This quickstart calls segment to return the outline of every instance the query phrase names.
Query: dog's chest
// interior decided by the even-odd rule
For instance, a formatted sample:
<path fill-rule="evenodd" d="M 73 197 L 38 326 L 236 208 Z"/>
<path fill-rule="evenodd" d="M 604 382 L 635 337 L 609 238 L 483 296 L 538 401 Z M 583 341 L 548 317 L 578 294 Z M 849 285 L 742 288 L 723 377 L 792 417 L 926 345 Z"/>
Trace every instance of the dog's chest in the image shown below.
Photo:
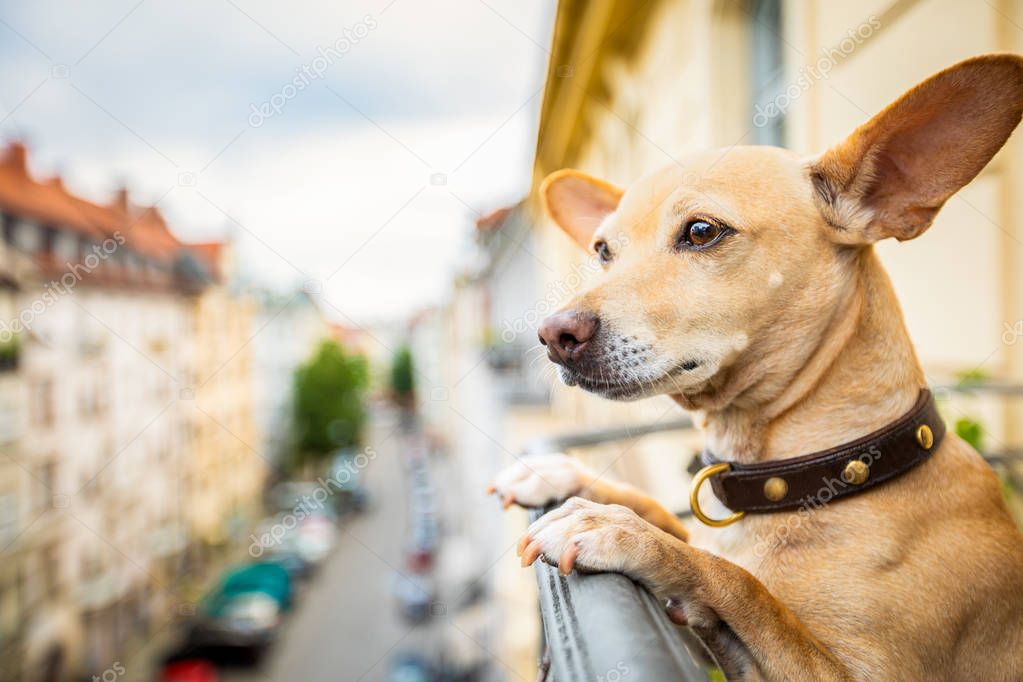
<path fill-rule="evenodd" d="M 711 528 L 701 525 L 691 528 L 690 543 L 694 546 L 726 559 L 745 568 L 755 575 L 764 557 L 757 554 L 757 534 L 749 525 L 740 523 L 721 528 Z"/>

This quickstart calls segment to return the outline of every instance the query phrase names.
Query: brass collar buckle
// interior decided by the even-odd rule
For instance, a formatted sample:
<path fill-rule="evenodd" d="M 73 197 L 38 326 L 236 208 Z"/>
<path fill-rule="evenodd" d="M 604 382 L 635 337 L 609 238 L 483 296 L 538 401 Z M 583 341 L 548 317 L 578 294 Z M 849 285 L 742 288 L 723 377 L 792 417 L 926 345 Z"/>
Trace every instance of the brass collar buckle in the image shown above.
<path fill-rule="evenodd" d="M 698 494 L 701 486 L 710 477 L 730 470 L 732 465 L 728 462 L 719 462 L 702 468 L 695 476 L 692 481 L 690 493 L 690 500 L 691 510 L 694 516 L 703 523 L 712 527 L 722 527 L 727 526 L 739 520 L 745 516 L 746 511 L 738 511 L 723 519 L 714 519 L 708 516 L 702 511 L 698 498 Z"/>

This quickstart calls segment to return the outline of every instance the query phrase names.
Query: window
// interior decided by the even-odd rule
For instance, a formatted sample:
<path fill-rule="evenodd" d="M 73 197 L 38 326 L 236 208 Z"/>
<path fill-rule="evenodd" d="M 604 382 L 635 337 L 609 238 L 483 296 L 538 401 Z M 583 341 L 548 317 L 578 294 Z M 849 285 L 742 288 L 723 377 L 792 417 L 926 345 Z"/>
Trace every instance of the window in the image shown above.
<path fill-rule="evenodd" d="M 42 240 L 39 227 L 34 223 L 27 221 L 12 221 L 14 230 L 14 240 L 16 248 L 22 251 L 30 253 L 34 253 L 40 248 Z"/>
<path fill-rule="evenodd" d="M 39 511 L 54 509 L 54 499 L 57 493 L 57 470 L 55 462 L 51 461 L 37 467 L 35 476 L 36 490 L 36 507 Z"/>
<path fill-rule="evenodd" d="M 19 528 L 18 507 L 18 496 L 13 492 L 0 492 L 0 545 L 6 546 L 12 542 L 17 536 Z"/>
<path fill-rule="evenodd" d="M 86 380 L 80 388 L 78 404 L 78 410 L 80 417 L 87 419 L 105 414 L 107 407 L 108 398 L 107 393 L 108 389 L 100 379 L 94 376 Z"/>
<path fill-rule="evenodd" d="M 79 416 L 85 418 L 89 417 L 95 414 L 96 410 L 95 404 L 93 400 L 94 394 L 87 385 L 80 390 L 80 397 L 78 403 L 78 408 Z"/>
<path fill-rule="evenodd" d="M 34 426 L 45 427 L 52 426 L 54 421 L 54 406 L 53 381 L 48 378 L 34 380 L 29 386 L 30 414 L 31 421 Z"/>
<path fill-rule="evenodd" d="M 82 561 L 81 570 L 81 578 L 83 582 L 92 582 L 102 577 L 103 573 L 103 561 L 99 551 L 88 553 L 87 557 Z"/>
<path fill-rule="evenodd" d="M 19 607 L 21 597 L 17 580 L 17 576 L 11 576 L 8 584 L 0 583 L 0 650 L 6 644 L 5 640 L 16 632 L 22 619 Z"/>
<path fill-rule="evenodd" d="M 83 474 L 79 488 L 84 495 L 85 499 L 90 500 L 96 500 L 102 493 L 100 485 L 100 475 Z"/>
<path fill-rule="evenodd" d="M 785 139 L 785 117 L 788 104 L 786 89 L 783 48 L 781 0 L 755 0 L 750 3 L 750 25 L 751 99 L 753 110 L 753 144 L 783 146 Z"/>
<path fill-rule="evenodd" d="M 106 382 L 100 381 L 96 381 L 93 386 L 94 397 L 93 398 L 96 408 L 96 415 L 100 416 L 106 414 L 108 410 L 110 397 L 109 394 L 109 386 Z"/>
<path fill-rule="evenodd" d="M 57 232 L 53 228 L 45 227 L 40 228 L 41 236 L 41 244 L 40 249 L 42 253 L 50 255 L 56 254 L 56 246 L 58 238 Z"/>
<path fill-rule="evenodd" d="M 15 563 L 15 579 L 14 586 L 17 597 L 17 613 L 26 614 L 29 602 L 28 588 L 27 587 L 28 581 L 26 575 L 26 565 L 22 562 Z"/>
<path fill-rule="evenodd" d="M 3 226 L 2 234 L 4 243 L 14 246 L 15 244 L 15 235 L 17 224 L 16 218 L 8 214 L 0 214 L 0 220 L 2 220 Z"/>
<path fill-rule="evenodd" d="M 42 587 L 46 595 L 53 596 L 57 594 L 60 586 L 60 567 L 58 547 L 52 544 L 43 549 L 40 553 L 40 574 L 42 578 Z"/>
<path fill-rule="evenodd" d="M 75 234 L 68 232 L 61 232 L 56 235 L 55 248 L 56 254 L 63 260 L 71 262 L 78 259 L 80 247 L 80 238 Z"/>

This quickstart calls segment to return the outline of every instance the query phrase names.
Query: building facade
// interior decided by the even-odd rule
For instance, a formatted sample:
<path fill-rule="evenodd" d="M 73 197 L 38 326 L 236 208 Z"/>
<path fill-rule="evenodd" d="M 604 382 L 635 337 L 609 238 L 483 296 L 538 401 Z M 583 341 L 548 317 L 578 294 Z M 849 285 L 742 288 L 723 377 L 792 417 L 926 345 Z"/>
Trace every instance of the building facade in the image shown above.
<path fill-rule="evenodd" d="M 135 205 L 123 190 L 108 204 L 91 203 L 70 193 L 58 178 L 40 182 L 29 172 L 26 148 L 14 142 L 0 158 L 0 222 L 3 236 L 0 269 L 0 503 L 3 520 L 0 530 L 0 666 L 7 679 L 57 679 L 106 670 L 138 640 L 166 625 L 176 615 L 180 600 L 178 581 L 188 563 L 188 548 L 203 528 L 191 512 L 199 501 L 190 482 L 199 477 L 221 477 L 210 483 L 215 489 L 238 488 L 230 503 L 240 509 L 258 504 L 262 472 L 233 440 L 211 446 L 197 428 L 196 412 L 208 389 L 210 402 L 229 404 L 230 415 L 212 408 L 201 424 L 224 424 L 253 443 L 249 371 L 244 349 L 251 330 L 244 303 L 224 291 L 219 271 L 206 261 L 207 248 L 183 244 L 173 235 L 157 208 Z M 217 448 L 226 455 L 225 467 L 195 474 L 206 453 Z M 213 348 L 219 352 L 219 363 L 199 351 Z"/>
<path fill-rule="evenodd" d="M 187 405 L 189 429 L 193 438 L 189 465 L 183 476 L 191 504 L 189 511 L 192 540 L 189 557 L 192 573 L 200 573 L 232 543 L 244 537 L 245 530 L 257 519 L 263 482 L 270 471 L 261 449 L 262 432 L 257 428 L 253 390 L 253 340 L 256 303 L 252 297 L 238 290 L 233 251 L 229 242 L 207 242 L 190 245 L 190 250 L 210 276 L 209 284 L 195 297 L 190 338 L 194 345 L 194 372 L 181 397 Z"/>

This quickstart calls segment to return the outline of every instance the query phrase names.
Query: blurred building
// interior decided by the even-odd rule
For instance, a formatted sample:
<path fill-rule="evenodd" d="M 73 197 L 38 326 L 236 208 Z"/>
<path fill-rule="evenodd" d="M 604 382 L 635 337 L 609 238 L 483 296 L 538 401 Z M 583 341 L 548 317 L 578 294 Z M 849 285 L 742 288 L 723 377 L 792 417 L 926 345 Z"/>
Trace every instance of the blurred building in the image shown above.
<path fill-rule="evenodd" d="M 541 376 L 545 367 L 536 334 L 537 322 L 555 309 L 560 297 L 557 290 L 542 291 L 539 284 L 545 276 L 558 275 L 536 255 L 538 239 L 535 230 L 535 217 L 528 203 L 523 201 L 509 207 L 498 209 L 476 220 L 476 243 L 481 252 L 480 269 L 473 277 L 484 293 L 484 314 L 486 318 L 486 358 L 498 381 L 498 389 L 507 404 L 517 406 L 540 405 L 548 403 L 550 385 Z"/>
<path fill-rule="evenodd" d="M 328 326 L 315 302 L 307 292 L 300 290 L 291 294 L 278 294 L 267 291 L 260 292 L 256 295 L 252 335 L 253 386 L 254 414 L 263 436 L 260 446 L 262 458 L 273 467 L 280 464 L 288 449 L 293 405 L 294 373 L 328 334 Z"/>
<path fill-rule="evenodd" d="M 24 383 L 18 369 L 21 359 L 20 340 L 11 333 L 0 332 L 0 546 L 3 556 L 0 566 L 0 665 L 11 657 L 11 653 L 22 650 L 24 635 L 22 624 L 27 617 L 24 601 L 18 586 L 23 580 L 24 560 L 22 552 L 27 543 L 17 541 L 21 530 L 21 521 L 28 513 L 32 483 L 29 473 L 19 465 L 19 444 L 24 435 L 26 422 Z M 16 317 L 17 300 L 23 277 L 32 268 L 28 260 L 4 242 L 0 242 L 0 319 L 9 320 Z"/>
<path fill-rule="evenodd" d="M 536 338 L 536 322 L 554 309 L 565 292 L 543 288 L 543 276 L 553 276 L 536 255 L 538 235 L 532 210 L 525 201 L 478 216 L 447 303 L 423 310 L 410 320 L 406 338 L 415 358 L 417 410 L 429 434 L 442 444 L 445 497 L 457 500 L 458 512 L 449 514 L 445 547 L 472 546 L 475 565 L 464 569 L 476 573 L 488 596 L 482 646 L 497 653 L 506 668 L 527 679 L 535 674 L 536 646 L 540 636 L 535 610 L 522 608 L 535 594 L 533 575 L 507 559 L 524 517 L 520 512 L 503 513 L 494 499 L 483 494 L 489 482 L 535 435 L 563 428 L 549 413 L 550 375 Z"/>
<path fill-rule="evenodd" d="M 195 370 L 183 396 L 191 405 L 190 428 L 193 440 L 185 481 L 188 488 L 190 524 L 194 532 L 190 568 L 200 570 L 231 541 L 243 537 L 246 530 L 258 517 L 263 482 L 268 473 L 269 463 L 264 457 L 261 432 L 256 426 L 253 381 L 254 338 L 257 303 L 253 298 L 236 290 L 236 271 L 230 242 L 216 241 L 188 245 L 189 250 L 209 275 L 208 284 L 194 300 L 192 338 L 194 344 Z"/>
<path fill-rule="evenodd" d="M 191 247 L 173 236 L 157 207 L 137 206 L 123 190 L 105 206 L 72 195 L 58 178 L 40 182 L 29 172 L 26 148 L 15 142 L 3 152 L 0 165 L 0 486 L 0 666 L 5 679 L 63 679 L 80 671 L 104 671 L 136 641 L 165 626 L 177 607 L 177 583 L 187 562 L 189 541 L 199 530 L 192 511 L 198 501 L 191 481 L 202 477 L 237 509 L 258 501 L 262 471 L 239 439 L 256 442 L 251 415 L 251 367 L 244 352 L 251 329 L 251 310 L 223 286 L 222 260 L 211 258 L 209 245 Z M 196 461 L 212 448 L 221 450 L 229 463 L 223 468 L 196 472 Z M 198 424 L 228 427 L 241 438 L 210 445 Z M 194 415 L 212 391 L 210 413 L 201 423 Z"/>

